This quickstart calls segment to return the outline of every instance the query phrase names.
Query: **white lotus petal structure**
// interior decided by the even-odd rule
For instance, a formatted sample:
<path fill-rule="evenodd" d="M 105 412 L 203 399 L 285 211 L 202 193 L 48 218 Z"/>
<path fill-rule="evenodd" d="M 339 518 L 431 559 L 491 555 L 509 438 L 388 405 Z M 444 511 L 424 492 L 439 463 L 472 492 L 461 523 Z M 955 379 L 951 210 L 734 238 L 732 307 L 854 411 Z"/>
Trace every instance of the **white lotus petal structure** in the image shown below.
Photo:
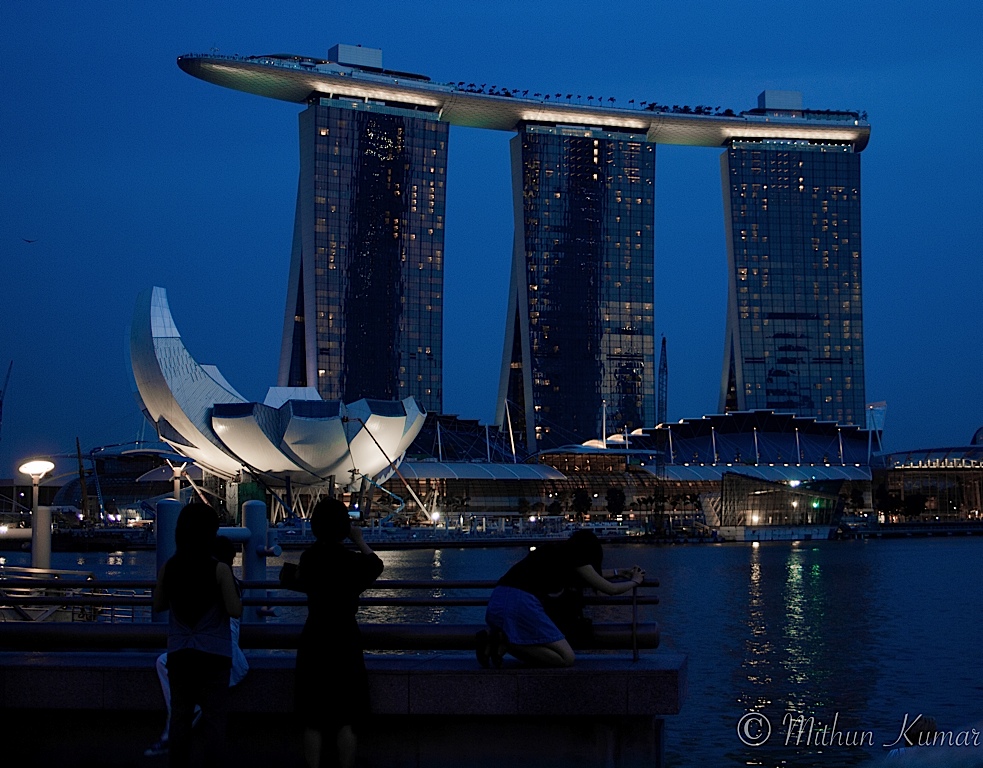
<path fill-rule="evenodd" d="M 260 476 L 278 486 L 288 480 L 295 485 L 321 484 L 333 476 L 339 486 L 356 487 L 364 477 L 380 483 L 389 477 L 424 424 L 425 413 L 412 397 L 397 402 L 363 399 L 350 404 L 323 401 L 313 388 L 271 388 L 264 403 L 250 402 L 236 392 L 215 367 L 198 364 L 185 347 L 171 315 L 165 289 L 156 286 L 138 297 L 130 337 L 131 367 L 141 405 L 148 419 L 155 424 L 160 438 L 181 454 L 213 473 L 229 479 L 246 472 Z"/>

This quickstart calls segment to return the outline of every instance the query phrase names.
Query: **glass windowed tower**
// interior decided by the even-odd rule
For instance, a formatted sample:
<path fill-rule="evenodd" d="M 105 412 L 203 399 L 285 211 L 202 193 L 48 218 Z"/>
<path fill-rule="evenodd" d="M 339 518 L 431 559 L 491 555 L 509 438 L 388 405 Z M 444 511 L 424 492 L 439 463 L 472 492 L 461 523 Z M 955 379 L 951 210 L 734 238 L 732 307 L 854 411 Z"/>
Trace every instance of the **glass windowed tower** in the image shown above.
<path fill-rule="evenodd" d="M 326 400 L 414 396 L 428 411 L 442 412 L 442 271 L 448 125 L 518 133 L 511 141 L 514 220 L 513 262 L 496 419 L 528 453 L 653 424 L 656 419 L 653 302 L 654 144 L 721 147 L 730 290 L 719 410 L 770 409 L 849 424 L 862 424 L 865 402 L 860 243 L 860 159 L 871 135 L 865 112 L 803 109 L 798 91 L 764 91 L 756 108 L 739 113 L 649 105 L 643 109 L 557 98 L 466 83 L 434 83 L 427 76 L 383 68 L 381 50 L 338 44 L 325 59 L 291 54 L 248 56 L 191 53 L 178 58 L 178 66 L 190 75 L 223 87 L 308 106 L 300 117 L 301 165 L 279 378 L 280 386 L 314 386 Z"/>
<path fill-rule="evenodd" d="M 498 423 L 508 426 L 530 452 L 601 437 L 603 428 L 610 432 L 630 431 L 650 423 L 655 417 L 654 323 L 654 145 L 646 141 L 645 134 L 549 125 L 523 124 L 511 142 L 515 236 L 502 371 L 498 402 Z"/>
<path fill-rule="evenodd" d="M 729 276 L 728 307 L 720 411 L 765 409 L 851 424 L 865 424 L 865 396 L 861 277 L 860 156 L 851 142 L 778 140 L 734 140 L 721 158 Z"/>
<path fill-rule="evenodd" d="M 397 399 L 412 396 L 428 411 L 441 412 L 442 400 L 443 249 L 448 126 L 435 112 L 315 95 L 300 116 L 300 173 L 279 376 L 280 386 L 315 386 L 324 399 L 351 402 L 360 398 Z"/>

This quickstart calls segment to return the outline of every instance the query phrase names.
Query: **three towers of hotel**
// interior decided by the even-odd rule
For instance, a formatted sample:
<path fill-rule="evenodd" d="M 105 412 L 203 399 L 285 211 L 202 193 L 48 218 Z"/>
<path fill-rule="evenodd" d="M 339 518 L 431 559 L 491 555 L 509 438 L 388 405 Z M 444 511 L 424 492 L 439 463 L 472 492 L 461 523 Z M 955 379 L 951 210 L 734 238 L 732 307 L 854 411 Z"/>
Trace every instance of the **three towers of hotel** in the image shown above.
<path fill-rule="evenodd" d="M 655 418 L 654 232 L 655 144 L 629 130 L 522 121 L 511 144 L 515 231 L 497 417 L 530 452 L 652 425 Z M 442 412 L 443 260 L 448 128 L 437 109 L 420 105 L 383 103 L 313 93 L 300 117 L 300 175 L 279 380 L 281 386 L 315 386 L 325 399 L 414 397 L 429 411 Z M 859 424 L 865 409 L 861 291 L 859 156 L 850 144 L 785 139 L 731 140 L 721 157 L 729 271 L 728 310 L 720 410 L 763 408 Z M 764 93 L 758 110 L 803 111 L 791 93 Z M 332 60 L 342 61 L 345 47 L 338 47 Z"/>

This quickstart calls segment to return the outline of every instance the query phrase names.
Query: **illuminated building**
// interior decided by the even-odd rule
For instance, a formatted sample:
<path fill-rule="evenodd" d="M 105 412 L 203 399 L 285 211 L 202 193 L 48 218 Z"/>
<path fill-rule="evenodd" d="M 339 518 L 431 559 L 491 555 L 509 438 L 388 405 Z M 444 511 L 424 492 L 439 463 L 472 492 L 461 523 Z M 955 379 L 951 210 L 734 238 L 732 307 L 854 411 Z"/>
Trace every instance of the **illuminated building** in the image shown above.
<path fill-rule="evenodd" d="M 645 134 L 523 124 L 512 142 L 513 186 L 516 233 L 499 399 L 500 410 L 508 403 L 508 421 L 531 451 L 597 438 L 608 425 L 616 431 L 637 429 L 654 420 L 654 146 L 646 141 Z"/>
<path fill-rule="evenodd" d="M 658 143 L 727 148 L 723 161 L 731 282 L 721 410 L 771 408 L 850 424 L 859 422 L 864 404 L 859 228 L 859 154 L 869 139 L 870 127 L 859 113 L 804 111 L 788 92 L 768 92 L 761 108 L 740 113 L 655 106 L 626 108 L 567 96 L 432 81 L 426 76 L 383 69 L 380 50 L 337 45 L 326 59 L 282 54 L 250 57 L 190 54 L 177 59 L 183 71 L 217 85 L 308 106 L 301 116 L 301 173 L 279 384 L 316 387 L 326 399 L 413 397 L 430 412 L 440 412 L 444 182 L 448 125 L 517 132 L 512 148 L 515 239 L 506 336 L 497 407 L 498 420 L 531 451 L 651 424 L 655 420 L 653 215 L 654 147 Z M 349 353 L 356 345 L 374 352 L 356 359 Z"/>
<path fill-rule="evenodd" d="M 726 338 L 720 402 L 720 410 L 774 410 L 846 424 L 864 424 L 865 404 L 861 258 L 860 161 L 858 145 L 850 140 L 807 141 L 801 138 L 733 139 L 721 159 L 727 241 L 729 286 Z M 759 114 L 854 125 L 858 117 L 855 113 L 803 111 L 800 93 L 764 92 L 759 99 Z"/>

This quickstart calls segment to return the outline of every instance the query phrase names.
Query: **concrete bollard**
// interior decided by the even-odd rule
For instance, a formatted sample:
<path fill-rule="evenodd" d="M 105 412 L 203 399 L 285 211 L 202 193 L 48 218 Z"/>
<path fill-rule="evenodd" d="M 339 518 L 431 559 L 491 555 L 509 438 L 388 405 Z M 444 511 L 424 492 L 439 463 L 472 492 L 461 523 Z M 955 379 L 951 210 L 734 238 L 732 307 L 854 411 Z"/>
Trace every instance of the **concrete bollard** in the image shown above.
<path fill-rule="evenodd" d="M 39 506 L 37 503 L 38 487 L 35 483 L 33 491 L 34 495 L 31 529 L 31 567 L 39 569 L 51 569 L 52 538 L 52 514 L 50 506 Z"/>
<path fill-rule="evenodd" d="M 279 556 L 282 550 L 276 542 L 276 531 L 269 528 L 265 503 L 260 501 L 248 501 L 243 504 L 242 525 L 234 527 L 220 527 L 217 534 L 243 545 L 242 562 L 242 576 L 244 581 L 265 581 L 267 577 L 266 558 Z M 183 505 L 174 499 L 165 499 L 158 502 L 155 526 L 156 542 L 156 563 L 158 572 L 176 551 L 175 534 L 178 517 Z M 261 606 L 246 606 L 241 620 L 254 623 L 264 621 L 269 610 Z M 250 589 L 245 592 L 244 597 L 263 598 L 267 596 L 264 590 Z M 155 621 L 163 618 L 155 614 Z"/>
<path fill-rule="evenodd" d="M 245 502 L 242 506 L 242 524 L 237 537 L 232 540 L 243 541 L 242 566 L 243 581 L 267 581 L 267 558 L 280 556 L 282 550 L 276 542 L 276 531 L 269 528 L 266 503 L 253 500 Z M 242 619 L 246 623 L 264 622 L 269 610 L 262 606 L 245 606 Z M 265 598 L 268 594 L 263 590 L 250 589 L 243 595 L 253 598 Z M 238 530 L 224 528 L 219 531 L 220 535 L 230 535 L 226 532 Z"/>
<path fill-rule="evenodd" d="M 176 548 L 175 535 L 178 517 L 183 506 L 180 502 L 174 499 L 163 499 L 157 502 L 155 520 L 156 562 L 156 572 L 159 574 L 165 563 L 175 554 Z M 151 614 L 154 622 L 164 622 L 167 612 L 155 613 Z"/>
<path fill-rule="evenodd" d="M 158 502 L 156 506 L 155 532 L 156 548 L 156 564 L 158 574 L 168 560 L 175 554 L 176 546 L 175 535 L 178 517 L 183 507 L 180 501 L 173 499 L 163 499 Z"/>

